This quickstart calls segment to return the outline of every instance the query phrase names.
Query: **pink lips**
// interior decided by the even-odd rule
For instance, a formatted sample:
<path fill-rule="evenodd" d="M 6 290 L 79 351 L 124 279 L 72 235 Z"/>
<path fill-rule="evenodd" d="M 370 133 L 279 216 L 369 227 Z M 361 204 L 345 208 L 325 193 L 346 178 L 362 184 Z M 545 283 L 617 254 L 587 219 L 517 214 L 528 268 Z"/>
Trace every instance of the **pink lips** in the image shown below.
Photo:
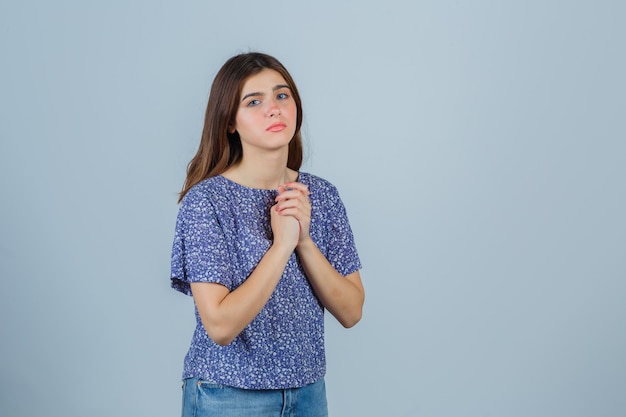
<path fill-rule="evenodd" d="M 279 132 L 285 129 L 287 125 L 281 122 L 279 122 L 271 125 L 267 128 L 266 127 L 266 131 L 273 132 Z"/>

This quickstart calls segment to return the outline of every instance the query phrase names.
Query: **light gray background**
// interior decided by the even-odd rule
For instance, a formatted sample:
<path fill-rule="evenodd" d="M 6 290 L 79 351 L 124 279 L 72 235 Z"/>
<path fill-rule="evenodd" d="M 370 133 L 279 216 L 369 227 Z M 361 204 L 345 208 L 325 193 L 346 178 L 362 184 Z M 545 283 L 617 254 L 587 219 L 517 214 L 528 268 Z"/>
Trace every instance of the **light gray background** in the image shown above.
<path fill-rule="evenodd" d="M 364 318 L 356 328 L 346 331 L 329 318 L 327 330 L 329 403 L 333 416 L 568 416 L 626 416 L 626 239 L 625 6 L 621 1 L 312 1 L 36 1 L 0 3 L 0 46 L 0 245 L 1 295 L 0 416 L 178 416 L 181 368 L 193 327 L 192 300 L 169 289 L 169 258 L 179 191 L 187 164 L 198 145 L 209 86 L 220 65 L 237 51 L 260 50 L 277 56 L 294 75 L 304 101 L 307 159 L 304 168 L 336 183 L 347 207 L 362 258 L 367 297 Z"/>

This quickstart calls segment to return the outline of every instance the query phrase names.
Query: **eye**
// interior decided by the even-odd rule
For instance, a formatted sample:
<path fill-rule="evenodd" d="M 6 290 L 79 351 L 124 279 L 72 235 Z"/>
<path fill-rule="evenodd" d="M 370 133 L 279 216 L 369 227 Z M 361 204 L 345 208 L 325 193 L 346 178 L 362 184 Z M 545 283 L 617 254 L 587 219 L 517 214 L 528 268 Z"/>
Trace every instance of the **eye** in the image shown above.
<path fill-rule="evenodd" d="M 258 105 L 260 102 L 260 100 L 256 99 L 252 100 L 247 104 L 248 107 L 252 107 Z"/>
<path fill-rule="evenodd" d="M 290 96 L 286 93 L 282 92 L 278 94 L 277 93 L 277 97 L 279 100 L 283 100 L 288 98 Z"/>

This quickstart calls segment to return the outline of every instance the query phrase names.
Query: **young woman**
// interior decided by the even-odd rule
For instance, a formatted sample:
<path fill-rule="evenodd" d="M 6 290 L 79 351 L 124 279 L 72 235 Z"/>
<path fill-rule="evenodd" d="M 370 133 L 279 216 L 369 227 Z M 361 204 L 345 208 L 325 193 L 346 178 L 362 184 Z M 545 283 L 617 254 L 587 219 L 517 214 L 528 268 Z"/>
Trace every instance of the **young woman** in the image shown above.
<path fill-rule="evenodd" d="M 187 176 L 181 195 L 172 254 L 171 287 L 194 297 L 197 324 L 189 350 L 184 360 L 183 416 L 259 417 L 270 416 L 326 416 L 324 332 L 324 308 L 346 327 L 354 326 L 361 318 L 364 292 L 359 273 L 361 266 L 344 207 L 334 186 L 319 177 L 299 171 L 302 159 L 301 125 L 302 107 L 295 83 L 283 65 L 271 56 L 259 53 L 246 53 L 230 58 L 216 75 L 210 92 L 201 141 L 197 153 L 188 166 Z"/>

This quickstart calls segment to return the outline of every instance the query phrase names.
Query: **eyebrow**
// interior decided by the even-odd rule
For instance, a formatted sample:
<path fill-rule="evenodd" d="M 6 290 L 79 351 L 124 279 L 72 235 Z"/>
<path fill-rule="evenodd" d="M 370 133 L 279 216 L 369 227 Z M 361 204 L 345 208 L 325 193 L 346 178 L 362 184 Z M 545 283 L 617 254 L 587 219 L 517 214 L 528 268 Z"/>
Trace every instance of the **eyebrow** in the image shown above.
<path fill-rule="evenodd" d="M 250 97 L 251 97 L 263 96 L 263 93 L 259 92 L 252 92 L 242 97 L 241 101 L 243 101 Z M 285 88 L 290 90 L 290 86 L 283 84 L 278 84 L 272 88 L 272 91 L 276 91 Z"/>

